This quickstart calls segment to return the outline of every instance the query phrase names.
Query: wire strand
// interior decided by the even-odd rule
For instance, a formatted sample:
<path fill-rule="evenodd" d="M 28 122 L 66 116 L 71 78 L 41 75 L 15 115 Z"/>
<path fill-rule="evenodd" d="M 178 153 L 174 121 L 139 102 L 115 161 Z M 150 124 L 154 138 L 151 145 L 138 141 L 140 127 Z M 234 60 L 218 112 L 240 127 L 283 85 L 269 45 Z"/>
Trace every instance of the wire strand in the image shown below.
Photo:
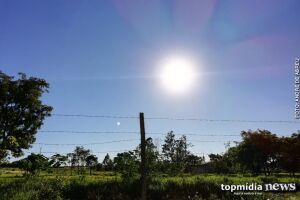
<path fill-rule="evenodd" d="M 37 132 L 46 133 L 85 133 L 89 134 L 87 133 L 105 134 L 109 134 L 111 133 L 115 134 L 122 133 L 126 133 L 127 135 L 127 133 L 131 134 L 131 133 L 135 134 L 139 134 L 139 132 L 133 131 L 81 131 L 65 130 L 41 130 Z"/>
<path fill-rule="evenodd" d="M 140 134 L 140 132 L 134 131 L 82 131 L 64 130 L 42 130 L 37 132 L 46 133 L 74 133 L 78 134 L 82 133 L 87 134 L 124 134 Z M 236 136 L 240 136 L 240 134 L 210 134 L 192 133 L 176 133 L 180 135 L 199 136 L 214 136 L 212 137 L 223 136 L 227 137 Z M 146 132 L 146 134 L 151 135 L 165 135 L 168 133 L 158 132 Z"/>
<path fill-rule="evenodd" d="M 71 152 L 64 152 L 48 151 L 40 151 L 42 152 L 36 151 L 31 151 L 26 153 L 43 154 L 68 154 Z M 130 151 L 131 150 L 125 149 L 123 150 L 118 150 L 106 151 L 96 152 L 92 151 L 92 153 L 98 154 L 113 153 L 118 153 Z"/>
<path fill-rule="evenodd" d="M 104 142 L 94 143 L 35 143 L 36 145 L 40 145 L 57 146 L 73 146 L 77 145 L 80 146 L 97 145 L 105 144 L 116 143 L 124 142 L 135 141 L 140 141 L 137 139 L 128 139 L 124 140 L 117 140 Z"/>
<path fill-rule="evenodd" d="M 294 120 L 247 120 L 227 119 L 217 119 L 197 118 L 182 118 L 162 117 L 145 117 L 145 119 L 150 120 L 166 120 L 185 121 L 194 121 L 213 122 L 229 122 L 248 123 L 296 123 L 296 124 L 300 123 L 300 121 Z M 139 119 L 139 117 L 135 116 L 128 116 L 108 115 L 96 115 L 76 114 L 67 114 L 55 113 L 51 115 L 53 116 L 64 117 L 76 117 L 95 118 L 99 118 L 118 119 Z"/>
<path fill-rule="evenodd" d="M 50 115 L 53 115 L 51 116 L 67 117 L 78 117 L 95 118 L 104 118 L 121 119 L 137 119 L 140 117 L 128 116 L 121 116 L 105 115 L 93 115 L 77 114 L 65 114 L 55 113 Z"/>
<path fill-rule="evenodd" d="M 36 143 L 33 145 L 37 145 L 54 146 L 80 146 L 97 145 L 105 144 L 116 143 L 124 142 L 135 141 L 139 141 L 139 139 L 129 139 L 125 140 L 119 140 L 103 142 L 95 143 Z M 222 142 L 237 142 L 239 141 L 227 140 L 186 140 L 189 142 L 210 143 L 217 142 L 215 143 Z M 163 141 L 161 138 L 160 141 Z"/>

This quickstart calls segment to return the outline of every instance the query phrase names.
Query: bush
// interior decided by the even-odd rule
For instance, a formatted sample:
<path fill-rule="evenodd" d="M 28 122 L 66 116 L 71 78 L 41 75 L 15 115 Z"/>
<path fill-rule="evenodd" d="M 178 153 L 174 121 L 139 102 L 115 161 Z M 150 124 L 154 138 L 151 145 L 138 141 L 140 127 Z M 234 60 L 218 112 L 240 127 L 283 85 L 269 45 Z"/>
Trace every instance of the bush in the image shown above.
<path fill-rule="evenodd" d="M 133 179 L 132 181 L 125 183 L 119 179 L 104 180 L 100 179 L 92 178 L 88 176 L 84 177 L 72 178 L 65 180 L 54 178 L 41 178 L 32 176 L 27 178 L 5 179 L 0 179 L 0 200 L 53 200 L 69 199 L 70 200 L 108 200 L 138 200 L 140 197 L 141 186 L 138 179 Z M 148 200 L 199 200 L 206 199 L 210 200 L 215 199 L 236 199 L 238 198 L 231 193 L 222 191 L 219 183 L 228 182 L 229 184 L 234 183 L 232 178 L 228 177 L 227 178 L 214 176 L 208 177 L 197 177 L 169 177 L 152 179 L 148 184 Z M 264 193 L 263 195 L 257 196 L 254 199 L 286 199 L 287 195 L 299 197 L 299 193 L 287 194 L 278 194 Z M 257 180 L 262 179 L 269 182 L 271 178 L 265 179 L 261 178 L 257 178 Z M 244 199 L 252 199 L 247 196 L 243 196 Z"/>
<path fill-rule="evenodd" d="M 45 179 L 32 177 L 28 177 L 26 178 L 22 178 L 5 182 L 1 182 L 0 187 L 0 200 L 8 200 L 6 199 L 15 200 L 13 199 L 32 200 L 40 199 L 47 200 L 59 200 L 63 199 L 62 193 L 64 189 L 64 183 L 62 180 L 58 179 L 50 180 L 52 179 Z"/>
<path fill-rule="evenodd" d="M 37 199 L 50 200 L 60 200 L 64 198 L 62 198 L 62 194 L 64 187 L 64 182 L 58 179 L 57 180 L 51 181 L 44 181 L 39 184 L 39 187 L 38 192 L 33 195 L 31 199 L 33 200 Z"/>

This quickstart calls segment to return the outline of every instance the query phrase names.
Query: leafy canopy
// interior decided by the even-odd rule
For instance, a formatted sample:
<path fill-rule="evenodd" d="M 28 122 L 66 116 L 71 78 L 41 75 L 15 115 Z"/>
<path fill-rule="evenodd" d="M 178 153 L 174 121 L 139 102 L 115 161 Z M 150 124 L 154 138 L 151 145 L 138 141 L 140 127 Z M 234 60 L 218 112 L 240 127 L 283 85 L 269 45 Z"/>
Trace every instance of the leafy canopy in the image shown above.
<path fill-rule="evenodd" d="M 44 118 L 51 115 L 52 107 L 42 103 L 41 98 L 43 93 L 48 92 L 49 84 L 43 79 L 32 77 L 27 78 L 25 74 L 19 72 L 19 79 L 14 79 L 14 77 L 6 75 L 6 74 L 0 71 L 0 161 L 6 158 L 10 153 L 15 157 L 23 156 L 23 149 L 28 149 L 35 141 L 35 136 L 38 129 L 42 126 Z"/>

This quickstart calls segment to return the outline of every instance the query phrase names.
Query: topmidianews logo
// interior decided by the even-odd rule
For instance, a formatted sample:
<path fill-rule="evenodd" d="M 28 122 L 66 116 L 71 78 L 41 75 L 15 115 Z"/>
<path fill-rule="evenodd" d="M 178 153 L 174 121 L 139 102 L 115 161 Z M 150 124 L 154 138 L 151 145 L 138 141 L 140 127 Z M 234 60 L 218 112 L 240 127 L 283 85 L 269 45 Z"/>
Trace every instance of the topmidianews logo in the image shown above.
<path fill-rule="evenodd" d="M 251 184 L 248 183 L 241 185 L 229 185 L 221 184 L 221 189 L 224 191 L 229 191 L 233 192 L 238 191 L 255 191 L 278 192 L 292 192 L 296 191 L 296 183 L 268 183 L 264 184 L 250 183 Z"/>

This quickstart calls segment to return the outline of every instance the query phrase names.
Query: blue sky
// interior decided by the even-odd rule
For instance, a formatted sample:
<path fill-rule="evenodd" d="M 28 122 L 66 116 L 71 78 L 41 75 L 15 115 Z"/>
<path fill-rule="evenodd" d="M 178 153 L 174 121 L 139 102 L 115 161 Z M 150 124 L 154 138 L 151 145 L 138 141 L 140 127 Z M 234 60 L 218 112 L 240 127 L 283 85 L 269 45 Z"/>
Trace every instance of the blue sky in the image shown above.
<path fill-rule="evenodd" d="M 294 114 L 293 81 L 294 59 L 300 56 L 300 39 L 299 12 L 300 2 L 296 0 L 234 1 L 195 0 L 187 1 L 143 1 L 117 0 L 113 1 L 45 0 L 10 1 L 0 0 L 0 69 L 11 76 L 21 72 L 46 79 L 50 84 L 50 92 L 42 97 L 45 102 L 54 107 L 54 113 L 104 115 L 138 116 L 138 112 L 144 112 L 146 117 L 164 117 L 257 120 L 293 120 Z M 280 135 L 288 135 L 299 130 L 299 124 L 269 123 L 245 123 L 157 120 L 146 120 L 146 132 L 167 132 L 174 129 L 175 133 L 221 134 L 239 134 L 241 130 L 267 129 Z M 155 75 L 159 60 L 167 56 L 181 54 L 188 55 L 200 63 L 198 67 L 199 79 L 193 91 L 185 95 L 177 96 L 166 93 L 159 85 Z M 42 130 L 109 131 L 139 131 L 138 119 L 71 118 L 54 116 L 46 120 Z M 139 134 L 81 134 L 59 133 L 37 133 L 37 143 L 85 143 L 127 139 L 139 139 Z M 193 142 L 197 140 L 239 140 L 239 137 L 217 137 L 187 136 L 194 145 L 191 150 L 200 153 L 224 152 L 224 142 L 208 143 Z M 138 141 L 87 146 L 96 152 L 131 149 L 137 145 Z M 34 145 L 30 151 L 48 151 L 69 152 L 74 146 L 46 146 Z"/>

